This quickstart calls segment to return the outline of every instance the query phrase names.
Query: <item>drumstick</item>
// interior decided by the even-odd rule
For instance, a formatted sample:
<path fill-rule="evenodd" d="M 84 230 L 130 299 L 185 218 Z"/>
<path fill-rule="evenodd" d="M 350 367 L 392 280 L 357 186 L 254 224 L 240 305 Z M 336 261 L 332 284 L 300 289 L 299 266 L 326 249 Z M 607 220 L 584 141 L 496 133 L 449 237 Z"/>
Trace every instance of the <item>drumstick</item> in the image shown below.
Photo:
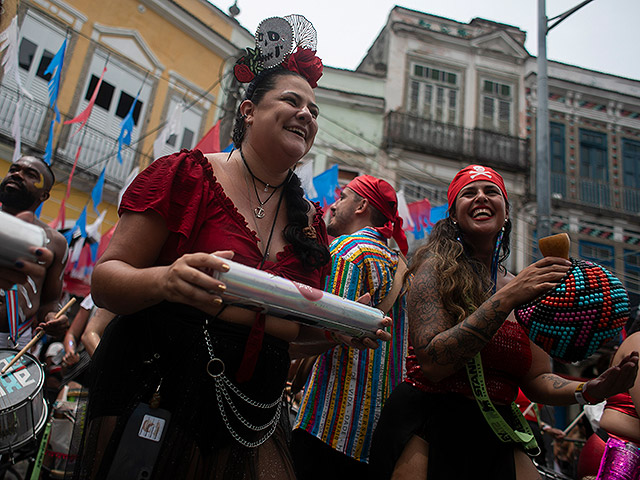
<path fill-rule="evenodd" d="M 583 409 L 582 411 L 567 427 L 563 432 L 566 435 L 576 424 L 585 414 L 585 412 Z"/>
<path fill-rule="evenodd" d="M 0 370 L 0 374 L 4 374 L 16 361 L 36 343 L 43 337 L 45 333 L 44 330 L 40 330 L 36 336 L 31 339 L 25 347 L 24 346 L 5 367 Z M 73 296 L 67 304 L 58 311 L 53 319 L 56 319 L 63 315 L 75 302 L 76 300 Z"/>

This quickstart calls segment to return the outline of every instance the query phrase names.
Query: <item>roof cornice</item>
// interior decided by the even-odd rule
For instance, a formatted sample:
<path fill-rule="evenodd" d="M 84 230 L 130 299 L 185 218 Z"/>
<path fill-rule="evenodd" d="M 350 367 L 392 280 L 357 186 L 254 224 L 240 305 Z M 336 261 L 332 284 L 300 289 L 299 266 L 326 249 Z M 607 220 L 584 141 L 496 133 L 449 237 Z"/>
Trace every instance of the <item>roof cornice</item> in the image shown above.
<path fill-rule="evenodd" d="M 140 0 L 141 3 L 165 19 L 190 35 L 211 50 L 224 58 L 237 54 L 244 46 L 239 46 L 234 44 L 229 40 L 223 37 L 192 14 L 172 1 L 154 0 Z M 241 28 L 234 25 L 233 28 Z"/>

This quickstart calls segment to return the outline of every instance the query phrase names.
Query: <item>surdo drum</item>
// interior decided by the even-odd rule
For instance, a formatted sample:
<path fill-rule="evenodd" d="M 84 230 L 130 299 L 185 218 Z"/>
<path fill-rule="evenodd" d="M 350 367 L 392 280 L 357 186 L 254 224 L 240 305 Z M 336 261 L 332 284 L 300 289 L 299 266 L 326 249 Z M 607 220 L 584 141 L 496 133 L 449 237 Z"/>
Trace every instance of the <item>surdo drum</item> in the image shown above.
<path fill-rule="evenodd" d="M 44 373 L 42 366 L 33 355 L 26 353 L 4 374 L 0 376 L 0 454 L 13 451 L 35 438 L 44 426 L 47 418 L 47 408 L 43 393 Z M 6 349 L 0 349 L 0 369 L 6 366 L 16 354 L 16 350 Z"/>

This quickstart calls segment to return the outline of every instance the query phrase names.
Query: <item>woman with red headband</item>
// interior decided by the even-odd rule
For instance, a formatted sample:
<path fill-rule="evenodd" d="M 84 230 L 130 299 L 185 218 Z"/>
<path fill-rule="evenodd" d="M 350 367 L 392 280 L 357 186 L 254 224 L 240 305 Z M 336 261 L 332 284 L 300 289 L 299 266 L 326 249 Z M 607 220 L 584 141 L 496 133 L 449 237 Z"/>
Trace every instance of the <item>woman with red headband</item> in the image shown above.
<path fill-rule="evenodd" d="M 634 352 L 622 358 L 618 366 L 607 370 L 603 375 L 584 384 L 563 379 L 551 373 L 549 356 L 530 341 L 512 313 L 516 307 L 532 300 L 556 285 L 570 268 L 568 259 L 549 257 L 538 261 L 513 277 L 501 264 L 508 257 L 511 225 L 508 197 L 502 177 L 491 168 L 473 165 L 459 171 L 448 188 L 449 216 L 435 225 L 426 245 L 416 252 L 411 270 L 414 276 L 408 299 L 409 333 L 411 344 L 407 365 L 407 380 L 396 388 L 385 405 L 374 436 L 371 454 L 371 472 L 375 478 L 436 480 L 456 478 L 527 479 L 540 477 L 528 456 L 539 452 L 531 433 L 514 403 L 519 386 L 531 401 L 553 405 L 575 404 L 578 396 L 599 401 L 630 386 L 637 370 L 638 354 Z"/>

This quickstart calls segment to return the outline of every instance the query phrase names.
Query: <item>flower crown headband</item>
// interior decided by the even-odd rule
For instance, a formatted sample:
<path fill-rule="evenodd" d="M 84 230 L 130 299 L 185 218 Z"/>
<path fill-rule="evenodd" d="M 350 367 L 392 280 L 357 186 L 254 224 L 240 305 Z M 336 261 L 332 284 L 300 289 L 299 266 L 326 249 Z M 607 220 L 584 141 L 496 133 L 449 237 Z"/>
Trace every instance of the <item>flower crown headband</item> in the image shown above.
<path fill-rule="evenodd" d="M 258 27 L 255 35 L 256 49 L 247 48 L 246 53 L 236 63 L 234 67 L 234 74 L 237 80 L 242 83 L 250 82 L 262 71 L 279 66 L 299 74 L 305 78 L 314 89 L 317 85 L 317 81 L 321 77 L 323 67 L 321 59 L 315 55 L 317 44 L 317 36 L 316 31 L 312 24 L 302 15 L 290 15 L 283 17 L 273 17 L 263 20 Z"/>

